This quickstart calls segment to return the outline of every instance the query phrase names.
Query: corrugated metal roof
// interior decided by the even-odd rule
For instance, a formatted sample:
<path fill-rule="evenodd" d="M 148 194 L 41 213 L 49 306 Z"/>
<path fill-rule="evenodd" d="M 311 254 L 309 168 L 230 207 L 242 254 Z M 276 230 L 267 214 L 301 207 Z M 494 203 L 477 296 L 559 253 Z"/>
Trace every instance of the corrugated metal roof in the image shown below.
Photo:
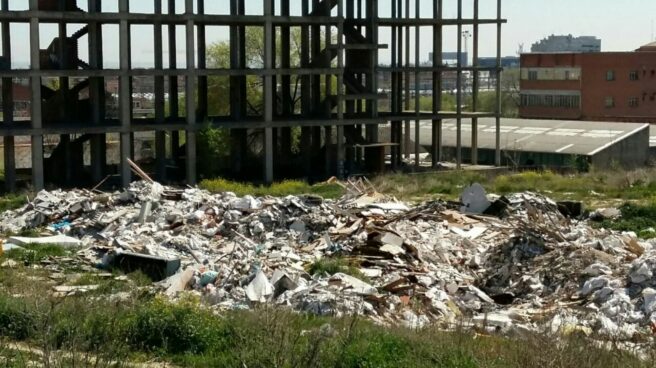
<path fill-rule="evenodd" d="M 597 122 L 552 120 L 511 119 L 501 119 L 501 146 L 502 150 L 583 155 L 592 155 L 601 150 L 641 131 L 649 128 L 649 124 L 634 123 Z M 479 149 L 495 149 L 495 120 L 491 118 L 479 119 Z M 443 145 L 449 147 L 456 147 L 456 120 L 444 120 L 443 125 Z M 467 148 L 471 146 L 471 134 L 472 128 L 470 119 L 462 119 L 462 147 Z M 422 121 L 421 126 L 421 145 L 428 146 L 431 142 L 431 121 Z"/>

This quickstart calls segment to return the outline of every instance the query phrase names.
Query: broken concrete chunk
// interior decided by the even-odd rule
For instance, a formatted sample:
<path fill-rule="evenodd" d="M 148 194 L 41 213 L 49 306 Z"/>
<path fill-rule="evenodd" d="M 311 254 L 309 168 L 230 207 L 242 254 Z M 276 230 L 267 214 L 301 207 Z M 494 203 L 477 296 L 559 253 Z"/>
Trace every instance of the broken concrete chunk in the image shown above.
<path fill-rule="evenodd" d="M 229 203 L 232 209 L 243 211 L 247 211 L 259 209 L 261 208 L 262 204 L 260 201 L 251 196 L 246 195 L 242 198 L 236 198 Z"/>
<path fill-rule="evenodd" d="M 290 225 L 289 229 L 298 233 L 302 233 L 306 231 L 306 224 L 302 221 L 297 219 Z"/>
<path fill-rule="evenodd" d="M 146 202 L 142 204 L 138 218 L 138 222 L 142 224 L 143 224 L 150 219 L 149 218 L 151 215 L 152 207 L 153 205 L 151 201 L 146 201 Z"/>
<path fill-rule="evenodd" d="M 478 315 L 473 318 L 473 322 L 478 325 L 482 327 L 490 326 L 495 328 L 506 329 L 510 328 L 513 324 L 513 320 L 507 314 L 499 312 L 500 313 L 491 313 L 482 315 Z"/>
<path fill-rule="evenodd" d="M 594 211 L 590 214 L 590 219 L 597 221 L 602 221 L 607 219 L 611 220 L 618 219 L 621 215 L 621 211 L 616 208 L 602 208 Z"/>
<path fill-rule="evenodd" d="M 586 296 L 597 290 L 607 286 L 609 283 L 609 279 L 604 276 L 600 276 L 589 279 L 585 282 L 580 292 L 582 296 Z"/>
<path fill-rule="evenodd" d="M 629 274 L 632 282 L 638 284 L 643 283 L 651 279 L 653 275 L 652 271 L 649 266 L 646 262 L 639 261 L 639 262 L 635 264 L 631 269 L 630 274 Z"/>
<path fill-rule="evenodd" d="M 63 247 L 68 248 L 80 247 L 82 245 L 81 241 L 75 238 L 63 235 L 55 235 L 57 236 L 40 237 L 36 238 L 13 236 L 15 237 L 10 237 L 6 242 L 17 245 L 54 245 Z"/>
<path fill-rule="evenodd" d="M 643 303 L 643 310 L 645 314 L 649 316 L 656 312 L 656 290 L 651 288 L 647 288 L 642 291 Z"/>
<path fill-rule="evenodd" d="M 597 263 L 596 263 L 589 266 L 582 271 L 582 274 L 590 276 L 611 275 L 612 271 L 609 266 L 603 264 Z"/>
<path fill-rule="evenodd" d="M 379 249 L 381 252 L 388 253 L 394 256 L 405 254 L 405 250 L 402 247 L 390 244 L 385 244 Z"/>
<path fill-rule="evenodd" d="M 352 292 L 356 294 L 365 295 L 373 295 L 377 294 L 377 289 L 369 284 L 363 281 L 352 276 L 341 273 L 336 273 L 330 277 L 330 282 L 333 284 L 338 284 L 342 286 L 344 291 Z"/>
<path fill-rule="evenodd" d="M 386 232 L 380 238 L 380 242 L 383 244 L 390 245 L 398 247 L 402 247 L 404 243 L 404 239 L 397 235 L 392 233 Z"/>

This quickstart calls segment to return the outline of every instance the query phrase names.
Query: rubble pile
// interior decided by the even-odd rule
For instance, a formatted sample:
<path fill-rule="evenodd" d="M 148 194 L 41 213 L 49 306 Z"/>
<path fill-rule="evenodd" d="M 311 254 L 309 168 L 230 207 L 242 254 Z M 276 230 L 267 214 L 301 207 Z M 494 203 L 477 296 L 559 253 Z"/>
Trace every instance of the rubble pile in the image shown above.
<path fill-rule="evenodd" d="M 172 298 L 188 292 L 200 294 L 207 303 L 219 309 L 248 309 L 260 303 L 273 303 L 321 315 L 361 314 L 379 323 L 421 327 L 435 322 L 447 326 L 468 321 L 481 327 L 510 332 L 551 330 L 568 334 L 575 333 L 636 341 L 648 339 L 656 329 L 656 248 L 652 242 L 638 240 L 634 234 L 623 234 L 590 227 L 589 220 L 566 217 L 562 205 L 534 193 L 520 193 L 504 197 L 487 196 L 479 185 L 466 188 L 459 203 L 435 201 L 412 206 L 381 195 L 365 184 L 345 184 L 348 194 L 336 201 L 313 196 L 264 197 L 238 196 L 232 193 L 214 194 L 196 188 L 180 190 L 144 181 L 132 184 L 127 190 L 110 194 L 84 190 L 40 192 L 26 207 L 0 215 L 0 231 L 16 233 L 32 228 L 47 229 L 62 246 L 80 245 L 79 257 L 100 268 L 118 267 L 128 271 L 141 270 L 159 283 L 155 285 Z M 18 245 L 44 240 L 17 237 L 6 242 Z"/>

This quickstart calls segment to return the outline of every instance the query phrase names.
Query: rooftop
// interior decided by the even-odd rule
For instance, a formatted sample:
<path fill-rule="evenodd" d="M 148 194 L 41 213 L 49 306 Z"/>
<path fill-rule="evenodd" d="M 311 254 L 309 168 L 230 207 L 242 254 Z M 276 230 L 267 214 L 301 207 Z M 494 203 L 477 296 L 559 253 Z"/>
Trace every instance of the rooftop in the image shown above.
<path fill-rule="evenodd" d="M 649 129 L 649 124 L 552 120 L 514 119 L 501 119 L 501 150 L 581 155 L 590 156 L 645 129 Z M 479 149 L 495 149 L 495 120 L 491 118 L 481 118 L 479 122 Z M 456 147 L 456 120 L 443 120 L 443 145 L 449 147 Z M 462 148 L 471 148 L 471 119 L 462 119 Z M 430 145 L 431 138 L 430 129 L 431 121 L 421 121 L 421 145 Z M 651 131 L 656 136 L 656 131 L 653 127 Z"/>

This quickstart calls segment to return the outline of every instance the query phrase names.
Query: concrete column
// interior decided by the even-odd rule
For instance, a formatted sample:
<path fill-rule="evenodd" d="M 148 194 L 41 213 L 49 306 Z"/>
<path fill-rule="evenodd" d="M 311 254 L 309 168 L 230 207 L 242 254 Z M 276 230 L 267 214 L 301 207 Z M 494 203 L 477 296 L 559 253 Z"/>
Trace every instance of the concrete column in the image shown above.
<path fill-rule="evenodd" d="M 405 67 L 409 67 L 410 63 L 410 26 L 405 26 L 405 43 L 403 43 L 403 34 L 404 30 L 403 27 L 399 27 L 400 57 L 398 58 L 403 59 L 403 51 L 405 51 L 405 63 L 401 60 L 400 66 Z M 406 71 L 401 74 L 404 81 L 404 108 L 405 112 L 410 112 L 411 108 L 410 85 L 410 72 Z M 410 158 L 411 146 L 411 120 L 404 121 L 405 128 L 404 137 L 405 154 L 406 158 Z M 405 18 L 410 20 L 410 0 L 405 0 Z M 399 17 L 403 17 L 403 5 L 400 0 L 399 1 Z"/>
<path fill-rule="evenodd" d="M 41 131 L 42 127 L 42 116 L 41 81 L 41 77 L 33 75 L 30 77 L 31 91 L 31 128 L 36 132 L 31 136 L 32 146 L 32 184 L 35 190 L 41 190 L 45 187 L 44 172 L 43 135 Z M 38 73 L 40 69 L 39 20 L 35 16 L 30 19 L 30 49 L 31 71 L 34 73 Z M 29 3 L 31 11 L 38 11 L 38 0 L 30 0 Z"/>
<path fill-rule="evenodd" d="M 462 0 L 458 0 L 458 14 L 457 37 L 457 59 L 456 86 L 456 101 L 457 105 L 456 107 L 457 113 L 456 120 L 457 124 L 456 160 L 457 169 L 461 169 L 462 161 L 462 59 Z"/>
<path fill-rule="evenodd" d="M 397 44 L 397 31 L 402 27 L 395 26 L 391 26 L 391 66 L 393 70 L 391 73 L 391 102 L 390 111 L 392 115 L 399 115 L 398 106 L 397 102 L 400 96 L 400 90 L 398 80 L 398 72 L 393 68 L 399 68 L 399 64 L 397 56 L 398 45 Z M 398 136 L 398 125 L 403 123 L 399 121 L 392 121 L 390 131 L 391 143 L 403 144 L 403 138 Z M 391 158 L 392 170 L 397 170 L 400 160 L 398 147 L 391 147 Z M 391 1 L 391 19 L 397 19 L 397 1 Z M 405 145 L 403 145 L 403 149 L 406 149 Z"/>
<path fill-rule="evenodd" d="M 155 134 L 155 145 L 156 175 L 157 180 L 161 182 L 166 182 L 166 132 L 158 130 Z M 164 77 L 161 73 L 155 76 L 155 87 L 155 124 L 164 124 L 165 120 L 165 110 Z M 162 22 L 158 21 L 154 25 L 154 52 L 155 56 L 154 63 L 155 69 L 160 73 L 163 68 Z M 155 0 L 155 14 L 159 15 L 162 14 L 162 0 Z"/>
<path fill-rule="evenodd" d="M 198 75 L 198 96 L 197 119 L 198 121 L 203 122 L 207 120 L 208 116 L 208 77 L 205 75 Z M 197 70 L 203 70 L 207 68 L 206 57 L 206 27 L 202 24 L 196 25 L 197 31 L 197 63 L 198 61 Z M 200 15 L 205 14 L 205 0 L 197 0 L 197 13 Z"/>
<path fill-rule="evenodd" d="M 186 119 L 187 125 L 185 145 L 186 147 L 186 180 L 188 185 L 195 185 L 197 180 L 197 175 L 196 158 L 197 154 L 196 147 L 196 102 L 194 97 L 196 93 L 196 79 L 195 56 L 195 31 L 194 33 L 195 24 L 193 18 L 193 6 L 194 0 L 186 0 L 185 4 L 187 20 L 186 25 L 186 89 Z"/>
<path fill-rule="evenodd" d="M 127 19 L 122 19 L 119 24 L 120 67 L 119 88 L 119 105 L 121 126 L 120 141 L 120 171 L 123 188 L 128 187 L 132 179 L 132 175 L 130 166 L 126 160 L 131 157 L 132 144 L 131 137 L 131 124 L 132 114 L 131 97 L 130 93 L 131 89 L 131 79 L 129 75 L 130 66 L 131 62 L 130 57 L 130 27 Z M 129 12 L 129 0 L 119 0 L 119 12 L 125 14 Z"/>
<path fill-rule="evenodd" d="M 232 170 L 234 176 L 242 174 L 245 163 L 247 151 L 247 131 L 244 129 L 231 129 L 230 134 L 231 138 L 230 145 L 231 154 L 230 154 Z M 244 90 L 245 86 L 244 78 L 240 76 L 230 76 L 230 99 L 231 119 L 238 122 L 245 114 L 246 94 Z M 245 48 L 242 46 L 244 42 L 244 35 L 243 26 L 230 26 L 230 67 L 233 69 L 241 69 L 245 64 Z M 243 4 L 241 0 L 230 0 L 230 14 L 235 16 L 242 14 Z"/>
<path fill-rule="evenodd" d="M 7 192 L 12 192 L 16 191 L 16 176 L 15 153 L 15 141 L 13 136 L 3 136 L 4 150 L 5 188 Z M 13 82 L 12 78 L 2 78 L 2 88 L 3 104 L 2 108 L 3 114 L 3 125 L 7 126 L 13 123 Z M 2 53 L 7 63 L 11 64 L 11 47 L 10 24 L 7 20 L 2 23 Z M 2 11 L 9 11 L 8 0 L 1 0 L 1 7 Z"/>
<path fill-rule="evenodd" d="M 433 115 L 438 114 L 442 109 L 441 99 L 442 89 L 442 31 L 443 27 L 441 22 L 433 28 L 433 68 L 435 68 L 433 74 Z M 432 122 L 431 152 L 432 160 L 432 166 L 436 168 L 442 158 L 442 119 L 434 119 Z M 442 17 L 442 0 L 433 2 L 433 9 L 434 18 L 441 21 Z"/>
<path fill-rule="evenodd" d="M 273 0 L 264 0 L 264 14 L 266 18 L 264 30 L 264 67 L 265 71 L 264 82 L 264 119 L 267 126 L 264 132 L 264 148 L 265 154 L 264 161 L 264 179 L 267 184 L 272 184 L 274 179 L 273 158 L 273 131 L 270 125 L 273 120 L 274 102 L 274 86 L 273 81 L 274 55 L 273 40 L 276 33 L 270 18 L 273 14 Z"/>
<path fill-rule="evenodd" d="M 90 151 L 92 180 L 97 183 L 101 181 L 106 174 L 106 134 L 94 134 L 90 141 Z M 94 125 L 100 125 L 104 124 L 105 116 L 105 97 L 104 78 L 100 77 L 92 77 L 90 81 L 89 91 L 92 114 L 91 118 Z M 97 22 L 89 22 L 88 42 L 89 52 L 89 64 L 92 69 L 100 70 L 103 66 L 102 31 L 102 24 Z M 101 5 L 100 0 L 89 0 L 88 3 L 89 14 L 97 13 L 101 11 Z"/>
<path fill-rule="evenodd" d="M 420 110 L 420 74 L 419 70 L 420 62 L 420 28 L 418 24 L 415 28 L 415 71 L 414 75 L 415 95 L 415 116 L 416 114 L 415 123 L 415 166 L 420 167 L 420 153 L 421 149 L 420 140 L 420 122 L 419 118 Z M 416 19 L 420 19 L 420 1 L 416 0 L 415 5 L 416 14 L 415 15 Z"/>
<path fill-rule="evenodd" d="M 282 113 L 284 117 L 288 118 L 293 116 L 294 112 L 292 108 L 291 87 L 291 77 L 288 73 L 281 76 L 282 109 Z M 284 70 L 290 68 L 291 64 L 290 55 L 291 57 L 291 37 L 290 26 L 286 25 L 281 25 L 281 66 Z M 292 139 L 290 127 L 284 127 L 280 129 L 281 141 L 280 140 L 281 151 L 281 156 L 286 163 L 291 159 L 292 153 Z M 290 6 L 289 1 L 281 1 L 281 16 L 290 16 Z"/>
<path fill-rule="evenodd" d="M 334 167 L 332 162 L 331 151 L 331 147 L 333 146 L 332 133 L 333 131 L 332 126 L 324 126 L 324 136 L 325 164 L 325 168 L 324 173 L 326 177 L 333 175 Z"/>
<path fill-rule="evenodd" d="M 169 111 L 170 119 L 174 121 L 179 118 L 179 103 L 178 94 L 179 86 L 177 74 L 172 74 L 169 78 Z M 169 148 L 172 159 L 177 163 L 177 159 L 179 155 L 179 131 L 171 131 L 170 148 Z M 175 24 L 168 24 L 168 36 L 169 50 L 177 50 L 177 33 Z M 177 69 L 177 52 L 169 52 L 169 69 L 173 70 Z M 168 0 L 168 14 L 175 14 L 176 10 L 176 0 Z"/>
<path fill-rule="evenodd" d="M 301 127 L 301 150 L 304 161 L 303 164 L 305 173 L 309 177 L 312 171 L 312 128 L 308 127 Z M 310 118 L 312 111 L 312 98 L 311 79 L 310 75 L 304 74 L 301 78 L 301 115 L 305 118 Z M 310 27 L 307 25 L 301 25 L 301 64 L 302 68 L 308 68 L 310 63 Z M 309 16 L 309 0 L 302 0 L 302 16 Z"/>
<path fill-rule="evenodd" d="M 473 70 L 472 93 L 472 112 L 478 112 L 479 87 L 479 73 L 478 69 L 479 45 L 479 26 L 478 22 L 479 18 L 479 0 L 474 0 L 474 14 L 473 37 Z M 471 161 L 472 165 L 478 165 L 478 118 L 473 116 L 472 120 L 471 143 Z"/>
<path fill-rule="evenodd" d="M 367 40 L 373 44 L 378 44 L 378 26 L 377 22 L 378 14 L 378 0 L 369 0 L 366 2 Z M 376 70 L 378 63 L 378 53 L 374 51 L 370 53 L 366 84 L 367 90 L 376 94 L 378 89 Z M 371 124 L 366 127 L 367 140 L 371 143 L 377 143 L 379 139 L 378 136 L 378 124 Z M 368 99 L 367 102 L 367 112 L 370 118 L 378 118 L 378 105 L 377 100 Z"/>
<path fill-rule="evenodd" d="M 496 111 L 495 124 L 496 128 L 495 147 L 495 162 L 496 166 L 501 166 L 501 89 L 501 74 L 502 70 L 501 65 L 501 58 L 502 24 L 501 20 L 502 14 L 502 0 L 497 0 L 497 55 L 496 65 L 497 69 L 496 74 Z"/>

